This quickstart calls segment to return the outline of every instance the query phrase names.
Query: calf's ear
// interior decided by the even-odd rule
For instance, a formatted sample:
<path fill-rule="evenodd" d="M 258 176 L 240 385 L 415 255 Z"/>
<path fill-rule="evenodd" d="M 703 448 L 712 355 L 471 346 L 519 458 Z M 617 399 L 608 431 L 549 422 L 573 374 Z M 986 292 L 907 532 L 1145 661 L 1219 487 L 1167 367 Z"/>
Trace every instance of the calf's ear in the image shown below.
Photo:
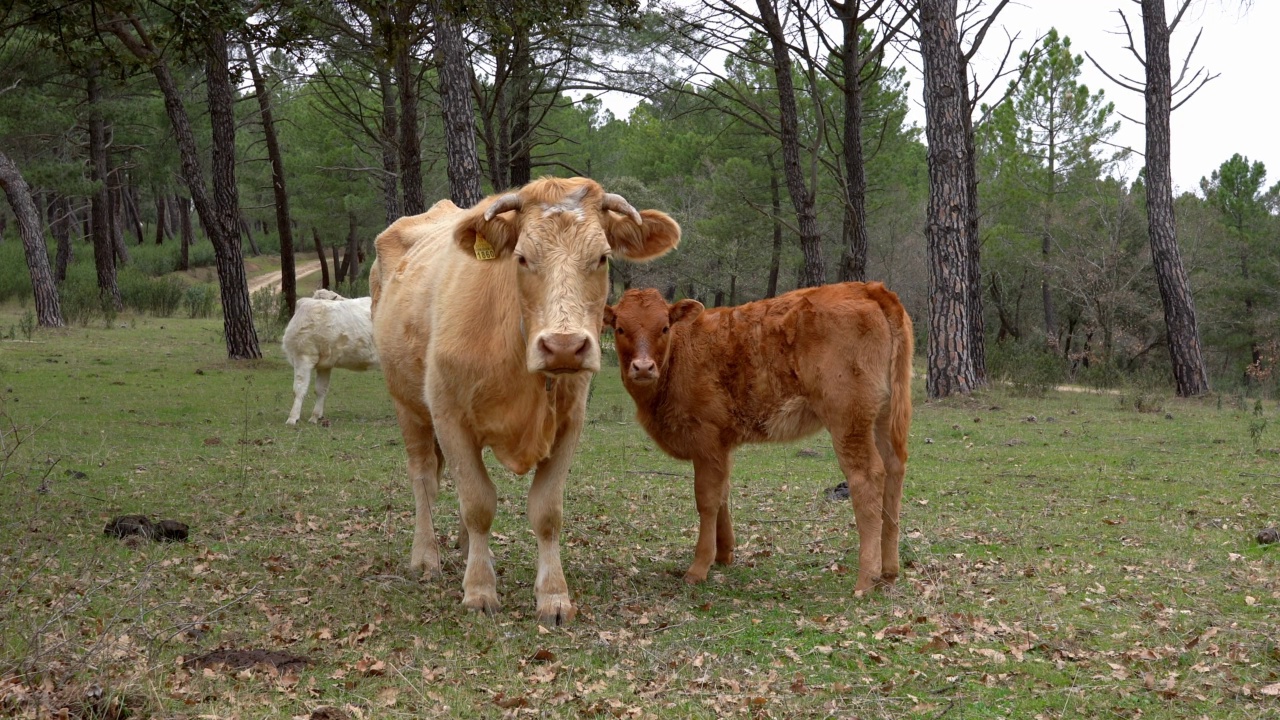
<path fill-rule="evenodd" d="M 607 305 L 603 308 L 602 321 L 602 328 L 607 327 L 611 328 L 615 327 L 616 315 L 613 307 Z"/>
<path fill-rule="evenodd" d="M 657 210 L 646 209 L 639 212 L 640 223 L 631 216 L 620 214 L 607 210 L 601 212 L 601 221 L 610 245 L 617 254 L 626 259 L 634 261 L 648 261 L 660 257 L 677 246 L 681 236 L 680 226 L 666 214 Z"/>
<path fill-rule="evenodd" d="M 465 252 L 479 260 L 488 260 L 508 256 L 514 248 L 518 237 L 518 218 L 521 203 L 518 195 L 511 193 L 507 195 L 488 198 L 470 209 L 465 211 L 454 232 L 455 243 Z"/>
<path fill-rule="evenodd" d="M 693 320 L 705 310 L 703 304 L 698 301 L 690 299 L 684 299 L 672 305 L 669 310 L 669 322 L 673 325 L 684 320 Z"/>

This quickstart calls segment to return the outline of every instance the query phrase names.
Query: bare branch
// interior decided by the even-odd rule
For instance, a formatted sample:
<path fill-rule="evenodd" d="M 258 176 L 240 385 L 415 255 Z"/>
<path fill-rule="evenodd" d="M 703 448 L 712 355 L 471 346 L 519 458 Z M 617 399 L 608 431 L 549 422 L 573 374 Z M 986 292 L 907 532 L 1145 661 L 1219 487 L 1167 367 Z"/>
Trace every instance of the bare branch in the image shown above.
<path fill-rule="evenodd" d="M 1185 12 L 1189 7 L 1191 3 L 1191 0 L 1184 0 L 1183 4 L 1176 13 L 1174 18 L 1168 27 L 1168 34 L 1172 35 L 1183 16 Z"/>
<path fill-rule="evenodd" d="M 962 55 L 963 62 L 968 63 L 981 45 L 987 32 L 999 14 L 1010 0 L 1000 0 L 999 4 L 997 5 L 983 23 L 976 35 L 970 49 Z"/>
<path fill-rule="evenodd" d="M 1100 72 L 1114 83 L 1120 87 L 1142 94 L 1146 93 L 1143 88 L 1131 85 L 1118 79 L 1107 71 L 1086 51 L 1085 55 L 1095 67 Z"/>
<path fill-rule="evenodd" d="M 1209 76 L 1206 76 L 1201 82 L 1182 99 L 1172 106 L 1170 110 L 1172 112 L 1180 107 L 1189 100 L 1206 84 L 1210 81 L 1220 76 L 1220 73 Z"/>

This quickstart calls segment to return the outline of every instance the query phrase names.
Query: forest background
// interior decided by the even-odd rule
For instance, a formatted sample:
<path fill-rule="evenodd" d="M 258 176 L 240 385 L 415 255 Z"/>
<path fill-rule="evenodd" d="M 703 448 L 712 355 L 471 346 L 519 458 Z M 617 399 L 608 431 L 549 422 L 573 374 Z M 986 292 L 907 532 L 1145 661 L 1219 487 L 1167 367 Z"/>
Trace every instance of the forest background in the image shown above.
<path fill-rule="evenodd" d="M 1114 141 L 1122 121 L 1109 97 L 1128 88 L 1151 95 L 1153 29 L 1194 37 L 1186 1 L 1121 7 L 1137 69 L 1099 67 L 1116 84 L 1103 89 L 1081 83 L 1086 51 L 1052 30 L 1036 38 L 987 34 L 1006 3 L 905 2 L 661 3 L 570 1 L 245 3 L 19 0 L 0 16 L 0 175 L 24 180 L 58 309 L 56 323 L 41 301 L 39 263 L 22 247 L 24 204 L 0 209 L 0 301 L 37 302 L 22 327 L 107 320 L 126 307 L 149 313 L 223 314 L 230 357 L 257 357 L 259 341 L 275 339 L 293 307 L 295 266 L 322 258 L 323 285 L 365 294 L 374 236 L 390 222 L 448 196 L 463 205 L 545 174 L 591 176 L 636 206 L 668 210 L 685 229 L 680 250 L 652 266 L 613 265 L 615 291 L 643 285 L 713 305 L 734 305 L 808 285 L 852 279 L 882 280 L 903 297 L 927 348 L 930 396 L 964 392 L 993 379 L 1046 384 L 1072 380 L 1106 387 L 1134 377 L 1176 381 L 1180 395 L 1209 389 L 1180 367 L 1166 275 L 1156 239 L 1143 156 Z M 1216 386 L 1274 394 L 1280 325 L 1280 183 L 1269 185 L 1263 161 L 1236 154 L 1208 169 L 1198 188 L 1171 198 L 1181 282 L 1204 375 Z M 956 168 L 969 171 L 971 198 L 956 226 L 958 255 L 945 253 L 945 157 L 946 99 L 958 95 Z M 282 287 L 250 297 L 242 266 L 243 255 L 280 258 Z M 1172 58 L 1171 104 L 1177 107 L 1213 76 L 1194 58 Z M 904 58 L 924 71 L 927 129 L 911 121 Z M 960 84 L 930 95 L 930 79 L 941 77 L 930 48 L 959 61 Z M 641 97 L 627 117 L 616 117 L 599 99 L 604 91 Z M 1005 58 L 995 70 L 968 65 L 980 48 L 985 56 Z M 958 316 L 944 301 L 951 291 L 964 297 Z M 954 287 L 947 272 L 965 267 Z"/>

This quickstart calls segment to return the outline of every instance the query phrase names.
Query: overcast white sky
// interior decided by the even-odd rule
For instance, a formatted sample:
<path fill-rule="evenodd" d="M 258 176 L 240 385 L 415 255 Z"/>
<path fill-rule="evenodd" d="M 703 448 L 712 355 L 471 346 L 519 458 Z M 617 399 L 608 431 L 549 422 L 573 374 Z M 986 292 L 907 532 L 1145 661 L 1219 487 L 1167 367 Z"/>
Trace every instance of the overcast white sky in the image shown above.
<path fill-rule="evenodd" d="M 1247 12 L 1240 10 L 1240 0 L 1194 0 L 1173 37 L 1171 56 L 1175 78 L 1197 32 L 1203 30 L 1188 76 L 1201 66 L 1218 76 L 1172 115 L 1172 173 L 1176 192 L 1195 191 L 1200 181 L 1236 152 L 1268 165 L 1268 186 L 1280 180 L 1280 78 L 1280 0 L 1254 0 Z M 1020 34 L 1017 51 L 1026 50 L 1031 41 L 1053 28 L 1072 39 L 1073 52 L 1082 55 L 1087 51 L 1114 76 L 1142 77 L 1142 68 L 1128 50 L 1117 8 L 1124 8 L 1142 53 L 1142 29 L 1137 5 L 1131 0 L 1015 0 L 1003 10 L 973 64 L 980 80 L 987 84 L 1007 44 L 1004 34 Z M 1119 112 L 1141 122 L 1145 106 L 1142 96 L 1109 82 L 1086 58 L 1081 79 L 1092 91 L 1101 87 Z M 909 122 L 925 126 L 918 53 L 910 55 L 899 62 L 915 66 L 907 72 L 911 90 Z M 1143 126 L 1120 117 L 1121 127 L 1114 141 L 1142 153 L 1145 144 Z M 602 99 L 617 116 L 626 117 L 637 100 L 609 92 Z M 1143 165 L 1140 154 L 1118 171 L 1130 179 Z M 1008 80 L 1001 80 L 984 99 L 993 103 L 1003 92 Z"/>
<path fill-rule="evenodd" d="M 1176 192 L 1197 190 L 1200 178 L 1207 176 L 1235 152 L 1267 164 L 1269 186 L 1280 180 L 1280 100 L 1277 95 L 1280 60 L 1280 1 L 1255 0 L 1245 13 L 1237 0 L 1195 0 L 1172 37 L 1171 54 L 1175 78 L 1197 32 L 1203 30 L 1188 76 L 1201 66 L 1219 75 L 1172 115 L 1172 171 Z M 1013 34 L 1021 32 L 1021 48 L 1053 27 L 1071 39 L 1074 53 L 1083 55 L 1086 51 L 1114 76 L 1142 77 L 1142 68 L 1128 50 L 1117 8 L 1123 8 L 1133 29 L 1140 54 L 1143 50 L 1138 6 L 1129 0 L 1016 0 L 1003 10 L 997 22 Z M 1145 106 L 1142 96 L 1115 85 L 1101 74 L 1086 57 L 1081 79 L 1092 91 L 1101 87 L 1118 111 L 1141 122 Z M 1006 45 L 1003 32 L 993 27 L 982 47 L 982 58 L 975 58 L 975 69 L 989 78 Z M 1114 141 L 1142 152 L 1145 144 L 1143 127 L 1120 117 L 1121 128 Z M 911 70 L 912 105 L 911 120 L 924 127 L 920 78 Z M 1130 177 L 1143 165 L 1140 156 L 1133 159 Z M 996 101 L 1000 93 L 994 87 L 988 98 Z"/>

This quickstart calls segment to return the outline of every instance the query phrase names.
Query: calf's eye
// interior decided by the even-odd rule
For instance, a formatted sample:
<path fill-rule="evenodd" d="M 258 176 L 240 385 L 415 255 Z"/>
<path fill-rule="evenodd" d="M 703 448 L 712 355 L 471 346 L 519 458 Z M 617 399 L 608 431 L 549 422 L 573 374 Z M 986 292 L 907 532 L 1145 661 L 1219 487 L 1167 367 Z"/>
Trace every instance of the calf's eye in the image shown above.
<path fill-rule="evenodd" d="M 664 326 L 663 330 L 661 331 L 665 334 L 667 334 L 669 331 L 669 326 Z"/>

